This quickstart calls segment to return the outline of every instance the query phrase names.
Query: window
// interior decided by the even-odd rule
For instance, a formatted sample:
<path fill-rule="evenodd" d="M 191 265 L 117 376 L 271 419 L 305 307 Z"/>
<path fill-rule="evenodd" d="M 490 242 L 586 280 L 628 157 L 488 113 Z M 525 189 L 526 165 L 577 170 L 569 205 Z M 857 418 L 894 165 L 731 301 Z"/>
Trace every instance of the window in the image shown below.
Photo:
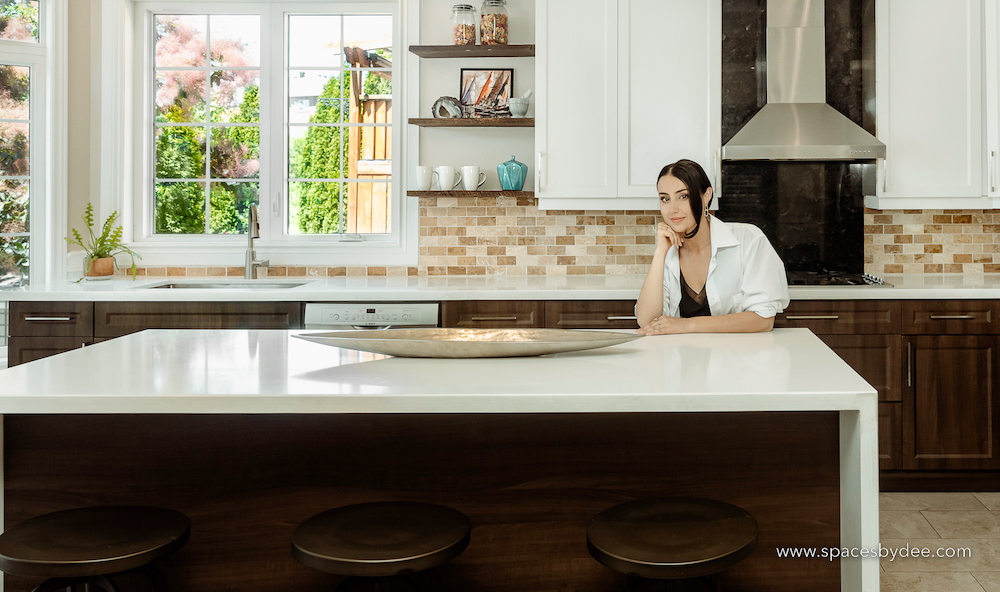
<path fill-rule="evenodd" d="M 326 2 L 240 4 L 169 2 L 139 4 L 136 17 L 147 34 L 148 60 L 135 69 L 144 88 L 136 138 L 148 155 L 146 172 L 137 179 L 134 239 L 148 265 L 147 251 L 170 245 L 234 245 L 245 240 L 224 235 L 245 235 L 249 207 L 256 204 L 261 214 L 261 246 L 272 262 L 286 254 L 286 264 L 309 262 L 291 255 L 304 249 L 323 250 L 327 264 L 330 252 L 404 252 L 401 195 L 393 153 L 399 150 L 394 118 L 393 49 L 397 41 L 396 4 Z M 356 264 L 378 264 L 356 258 Z"/>
<path fill-rule="evenodd" d="M 39 0 L 0 0 L 0 289 L 23 286 L 29 283 L 29 266 L 32 239 L 29 224 L 31 206 L 30 194 L 42 185 L 40 166 L 39 129 L 35 119 L 43 112 L 43 79 L 39 74 L 45 56 L 44 48 L 40 46 L 39 23 Z"/>

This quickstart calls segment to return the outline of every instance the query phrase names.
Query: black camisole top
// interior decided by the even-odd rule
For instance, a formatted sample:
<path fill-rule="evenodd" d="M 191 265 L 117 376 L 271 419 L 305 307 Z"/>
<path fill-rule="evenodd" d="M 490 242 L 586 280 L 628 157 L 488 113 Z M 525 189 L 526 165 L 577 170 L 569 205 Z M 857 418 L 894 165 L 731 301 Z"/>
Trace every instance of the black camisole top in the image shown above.
<path fill-rule="evenodd" d="M 688 318 L 700 316 L 711 316 L 711 312 L 709 304 L 707 300 L 706 290 L 703 285 L 701 292 L 695 292 L 686 282 L 682 273 L 680 274 L 681 293 L 681 298 L 679 304 L 679 315 L 683 318 Z"/>

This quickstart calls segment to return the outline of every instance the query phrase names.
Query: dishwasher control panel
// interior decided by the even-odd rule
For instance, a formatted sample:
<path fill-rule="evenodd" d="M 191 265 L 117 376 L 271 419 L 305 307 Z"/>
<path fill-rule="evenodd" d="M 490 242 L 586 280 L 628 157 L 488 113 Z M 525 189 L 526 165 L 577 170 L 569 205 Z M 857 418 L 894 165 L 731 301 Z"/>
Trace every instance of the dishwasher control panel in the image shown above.
<path fill-rule="evenodd" d="M 394 303 L 365 303 L 306 303 L 304 323 L 306 329 L 366 327 L 406 326 L 425 326 L 436 327 L 438 323 L 438 303 Z"/>

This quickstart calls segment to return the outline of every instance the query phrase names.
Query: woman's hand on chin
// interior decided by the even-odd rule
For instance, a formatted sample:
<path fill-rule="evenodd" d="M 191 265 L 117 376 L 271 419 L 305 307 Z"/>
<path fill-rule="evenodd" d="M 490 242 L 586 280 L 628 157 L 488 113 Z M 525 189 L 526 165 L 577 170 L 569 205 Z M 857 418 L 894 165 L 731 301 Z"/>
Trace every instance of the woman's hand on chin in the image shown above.
<path fill-rule="evenodd" d="M 637 333 L 643 335 L 677 334 L 687 332 L 683 327 L 684 319 L 668 316 L 660 316 L 654 318 L 650 323 L 643 327 L 637 329 Z"/>

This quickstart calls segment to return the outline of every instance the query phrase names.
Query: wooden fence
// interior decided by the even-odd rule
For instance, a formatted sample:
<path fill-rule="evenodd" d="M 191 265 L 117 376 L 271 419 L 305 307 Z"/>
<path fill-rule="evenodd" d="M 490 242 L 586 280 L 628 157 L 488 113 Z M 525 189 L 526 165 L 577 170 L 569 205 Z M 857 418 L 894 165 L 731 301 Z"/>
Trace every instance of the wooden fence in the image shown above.
<path fill-rule="evenodd" d="M 348 142 L 348 178 L 359 178 L 361 182 L 348 182 L 348 187 L 345 230 L 349 233 L 391 233 L 391 152 L 392 140 L 390 127 L 349 127 Z M 362 85 L 361 73 L 352 71 L 350 85 L 350 100 L 349 123 L 388 123 L 392 122 L 391 99 L 385 96 L 363 97 L 360 92 Z M 351 62 L 358 66 L 372 65 L 363 52 L 349 52 Z M 377 75 L 391 78 L 388 72 L 376 72 Z"/>

